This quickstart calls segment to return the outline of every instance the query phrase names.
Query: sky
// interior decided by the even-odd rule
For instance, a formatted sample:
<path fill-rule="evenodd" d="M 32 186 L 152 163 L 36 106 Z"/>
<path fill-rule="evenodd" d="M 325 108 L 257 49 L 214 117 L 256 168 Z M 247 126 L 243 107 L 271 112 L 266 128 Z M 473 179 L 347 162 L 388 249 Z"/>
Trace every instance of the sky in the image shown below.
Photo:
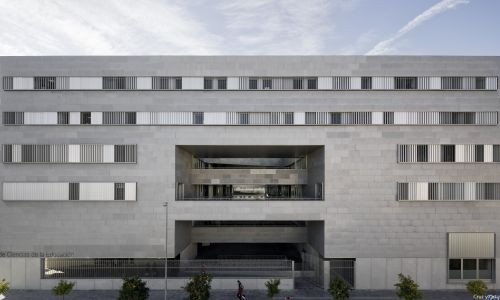
<path fill-rule="evenodd" d="M 0 0 L 0 55 L 275 55 L 500 55 L 500 0 L 152 0 Z"/>

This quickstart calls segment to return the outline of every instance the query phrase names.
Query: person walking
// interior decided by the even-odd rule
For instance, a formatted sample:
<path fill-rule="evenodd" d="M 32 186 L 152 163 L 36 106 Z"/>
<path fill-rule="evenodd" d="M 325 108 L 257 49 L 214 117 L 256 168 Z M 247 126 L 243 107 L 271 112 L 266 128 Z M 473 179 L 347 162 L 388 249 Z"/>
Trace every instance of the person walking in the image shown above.
<path fill-rule="evenodd" d="M 239 279 L 238 281 L 237 279 L 238 287 L 237 298 L 240 300 L 245 300 L 246 298 L 244 294 L 244 287 Z"/>

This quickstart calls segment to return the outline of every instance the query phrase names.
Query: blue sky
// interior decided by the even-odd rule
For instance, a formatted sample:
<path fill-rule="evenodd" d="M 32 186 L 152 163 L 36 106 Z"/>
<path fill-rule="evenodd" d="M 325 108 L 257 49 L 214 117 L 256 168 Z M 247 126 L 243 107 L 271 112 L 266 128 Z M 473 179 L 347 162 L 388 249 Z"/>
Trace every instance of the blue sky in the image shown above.
<path fill-rule="evenodd" d="M 0 55 L 199 55 L 316 54 L 423 55 L 500 55 L 500 0 L 278 0 L 31 0 L 0 0 Z"/>

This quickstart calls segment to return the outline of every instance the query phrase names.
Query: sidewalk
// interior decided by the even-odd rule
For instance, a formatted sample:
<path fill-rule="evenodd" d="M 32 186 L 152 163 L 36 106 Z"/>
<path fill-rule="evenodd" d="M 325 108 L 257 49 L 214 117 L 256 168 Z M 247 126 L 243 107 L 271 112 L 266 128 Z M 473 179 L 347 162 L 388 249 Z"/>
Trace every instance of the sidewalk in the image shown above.
<path fill-rule="evenodd" d="M 52 295 L 50 291 L 44 290 L 11 290 L 8 294 L 5 300 L 58 300 L 59 298 Z M 70 295 L 65 297 L 65 300 L 116 300 L 118 295 L 118 291 L 103 290 L 97 291 L 73 291 Z M 313 292 L 309 290 L 294 290 L 290 291 L 282 291 L 279 296 L 273 298 L 279 300 L 283 299 L 288 295 L 292 296 L 292 300 L 332 300 L 332 297 L 323 291 L 317 290 Z M 466 291 L 460 290 L 453 290 L 449 291 L 423 291 L 423 299 L 440 300 L 469 300 L 474 299 Z M 356 290 L 351 293 L 351 299 L 356 300 L 366 300 L 370 299 L 379 300 L 398 300 L 393 290 L 379 290 L 375 291 L 369 290 Z M 233 300 L 237 299 L 235 295 L 236 291 L 219 290 L 212 291 L 210 299 L 215 300 Z M 269 299 L 263 290 L 246 290 L 247 300 L 265 300 Z M 182 291 L 168 291 L 168 300 L 185 300 L 186 294 Z M 154 290 L 150 292 L 150 300 L 164 300 L 164 291 Z M 500 291 L 492 291 L 488 294 L 496 295 L 500 295 Z"/>

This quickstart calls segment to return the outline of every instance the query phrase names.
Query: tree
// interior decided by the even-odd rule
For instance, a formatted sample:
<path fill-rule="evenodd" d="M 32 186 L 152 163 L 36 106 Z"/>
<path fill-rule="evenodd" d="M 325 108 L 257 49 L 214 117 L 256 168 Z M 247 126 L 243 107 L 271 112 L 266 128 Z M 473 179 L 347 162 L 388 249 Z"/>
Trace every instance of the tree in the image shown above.
<path fill-rule="evenodd" d="M 62 296 L 62 299 L 64 300 L 65 295 L 66 295 L 70 294 L 73 289 L 75 282 L 69 282 L 64 280 L 60 280 L 57 285 L 53 287 L 52 292 L 55 296 Z"/>
<path fill-rule="evenodd" d="M 188 294 L 187 300 L 206 300 L 210 297 L 210 293 L 212 277 L 213 276 L 204 271 L 191 277 L 184 289 Z"/>
<path fill-rule="evenodd" d="M 402 273 L 398 274 L 399 282 L 395 284 L 397 296 L 402 299 L 408 300 L 412 300 L 421 299 L 422 295 L 420 291 L 418 290 L 419 286 L 409 275 L 405 277 Z"/>
<path fill-rule="evenodd" d="M 4 295 L 9 291 L 10 287 L 9 281 L 8 283 L 5 278 L 0 281 L 0 295 Z"/>
<path fill-rule="evenodd" d="M 132 277 L 124 277 L 122 286 L 119 291 L 119 295 L 118 300 L 145 300 L 149 298 L 149 289 L 146 285 L 146 282 L 142 280 L 137 276 Z"/>
<path fill-rule="evenodd" d="M 345 300 L 349 299 L 351 287 L 343 280 L 337 276 L 330 282 L 330 285 L 328 291 L 332 297 L 336 300 Z"/>
<path fill-rule="evenodd" d="M 279 293 L 280 289 L 279 288 L 280 283 L 280 279 L 271 279 L 265 283 L 265 285 L 267 289 L 267 296 L 270 298 L 274 297 L 275 295 Z"/>
<path fill-rule="evenodd" d="M 466 286 L 467 289 L 469 293 L 473 296 L 481 296 L 486 294 L 488 290 L 488 289 L 485 283 L 481 280 L 472 280 L 474 281 L 469 281 Z"/>

